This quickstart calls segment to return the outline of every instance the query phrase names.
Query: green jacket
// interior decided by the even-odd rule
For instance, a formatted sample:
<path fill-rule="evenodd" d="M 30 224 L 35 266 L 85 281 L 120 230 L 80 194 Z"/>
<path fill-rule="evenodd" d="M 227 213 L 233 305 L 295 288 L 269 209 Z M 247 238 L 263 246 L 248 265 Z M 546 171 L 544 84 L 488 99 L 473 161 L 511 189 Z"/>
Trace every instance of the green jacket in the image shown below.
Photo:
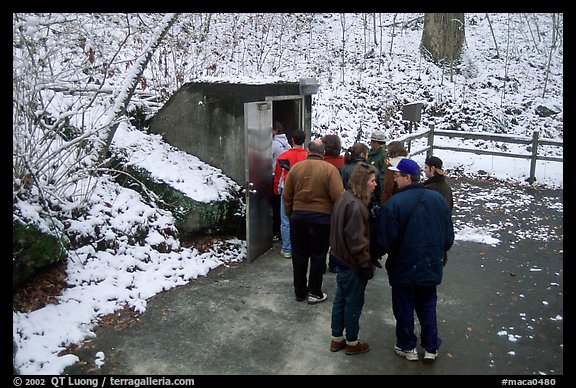
<path fill-rule="evenodd" d="M 380 181 L 383 186 L 385 182 L 385 172 L 386 166 L 385 159 L 387 158 L 387 154 L 386 149 L 384 144 L 382 147 L 376 150 L 374 149 L 370 149 L 367 159 L 367 162 L 375 167 L 380 173 Z"/>

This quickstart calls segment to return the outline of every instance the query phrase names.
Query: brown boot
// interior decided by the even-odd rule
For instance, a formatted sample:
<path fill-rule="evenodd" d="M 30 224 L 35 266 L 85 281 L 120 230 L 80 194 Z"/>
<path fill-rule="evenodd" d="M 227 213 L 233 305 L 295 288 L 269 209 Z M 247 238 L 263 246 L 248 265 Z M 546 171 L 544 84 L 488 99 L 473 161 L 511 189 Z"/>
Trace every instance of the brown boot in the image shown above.
<path fill-rule="evenodd" d="M 346 348 L 347 344 L 346 345 L 346 340 L 338 341 L 336 341 L 332 340 L 331 342 L 330 351 L 332 352 L 336 352 L 345 348 Z"/>
<path fill-rule="evenodd" d="M 368 343 L 359 340 L 347 343 L 346 349 L 345 353 L 348 355 L 353 355 L 363 353 L 369 351 L 369 345 Z"/>

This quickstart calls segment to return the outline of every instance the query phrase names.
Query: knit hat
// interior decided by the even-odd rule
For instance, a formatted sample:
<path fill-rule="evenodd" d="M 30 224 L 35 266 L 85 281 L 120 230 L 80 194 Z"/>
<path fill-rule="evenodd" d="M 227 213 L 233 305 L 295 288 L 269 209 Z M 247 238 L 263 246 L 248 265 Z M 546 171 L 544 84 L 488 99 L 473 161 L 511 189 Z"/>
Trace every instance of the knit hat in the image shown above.
<path fill-rule="evenodd" d="M 435 167 L 436 171 L 436 173 L 440 175 L 444 175 L 443 165 L 443 161 L 439 158 L 434 156 L 430 156 L 425 160 L 425 164 L 431 167 Z"/>
<path fill-rule="evenodd" d="M 418 165 L 415 161 L 412 160 L 407 158 L 402 158 L 396 167 L 391 166 L 387 168 L 390 170 L 413 176 L 420 176 L 420 169 Z"/>

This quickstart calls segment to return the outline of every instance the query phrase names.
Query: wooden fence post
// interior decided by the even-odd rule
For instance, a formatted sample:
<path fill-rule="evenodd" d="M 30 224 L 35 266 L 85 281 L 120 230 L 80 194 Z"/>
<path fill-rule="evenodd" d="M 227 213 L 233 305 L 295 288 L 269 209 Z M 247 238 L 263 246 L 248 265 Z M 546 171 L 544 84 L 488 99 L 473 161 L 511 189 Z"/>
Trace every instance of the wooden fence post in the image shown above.
<path fill-rule="evenodd" d="M 533 132 L 532 143 L 532 152 L 530 166 L 530 175 L 528 180 L 529 184 L 534 184 L 532 183 L 536 180 L 535 173 L 536 165 L 538 152 L 538 148 L 539 130 L 538 132 L 537 130 Z"/>
<path fill-rule="evenodd" d="M 434 141 L 434 131 L 435 125 L 432 123 L 429 124 L 428 141 L 428 149 L 426 155 L 427 158 L 433 155 Z"/>

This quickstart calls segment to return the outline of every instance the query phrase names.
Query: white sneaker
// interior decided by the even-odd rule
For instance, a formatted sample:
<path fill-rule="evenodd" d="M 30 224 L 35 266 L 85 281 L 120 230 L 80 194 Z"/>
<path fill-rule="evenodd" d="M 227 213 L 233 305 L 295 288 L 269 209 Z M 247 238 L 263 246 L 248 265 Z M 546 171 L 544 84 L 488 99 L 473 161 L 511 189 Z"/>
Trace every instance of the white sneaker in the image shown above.
<path fill-rule="evenodd" d="M 320 303 L 326 300 L 327 300 L 327 294 L 325 292 L 321 297 L 310 294 L 309 293 L 308 300 L 308 304 L 315 304 Z"/>
<path fill-rule="evenodd" d="M 397 354 L 411 361 L 416 361 L 420 358 L 418 358 L 418 354 L 415 348 L 411 350 L 403 350 L 396 346 L 395 347 L 394 349 L 396 353 Z"/>
<path fill-rule="evenodd" d="M 432 353 L 427 351 L 425 351 L 424 357 L 424 361 L 434 361 L 437 357 L 437 352 Z"/>
<path fill-rule="evenodd" d="M 291 252 L 289 252 L 281 251 L 281 255 L 285 258 L 287 259 L 291 259 L 292 257 L 292 256 Z"/>

